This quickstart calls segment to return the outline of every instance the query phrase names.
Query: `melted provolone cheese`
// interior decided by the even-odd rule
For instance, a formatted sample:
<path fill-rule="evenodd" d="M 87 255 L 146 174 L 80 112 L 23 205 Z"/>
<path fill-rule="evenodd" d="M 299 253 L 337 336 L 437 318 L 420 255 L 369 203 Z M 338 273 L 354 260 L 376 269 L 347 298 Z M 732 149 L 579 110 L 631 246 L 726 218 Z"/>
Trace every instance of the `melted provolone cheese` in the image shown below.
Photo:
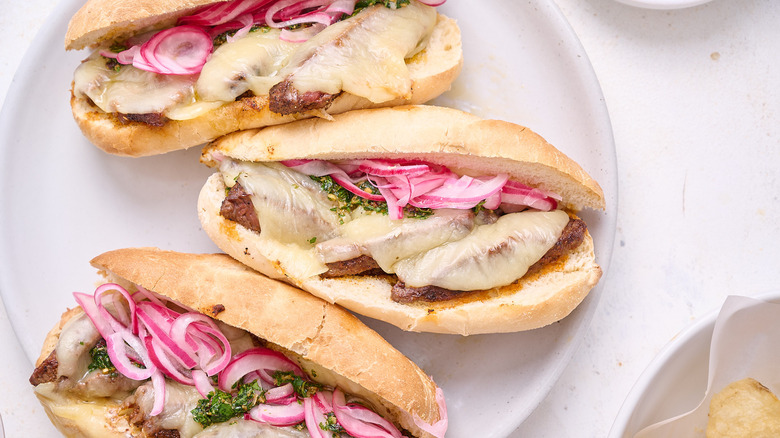
<path fill-rule="evenodd" d="M 316 249 L 318 256 L 326 262 L 332 262 L 356 257 L 361 254 L 370 255 L 385 272 L 394 273 L 393 265 L 401 260 L 450 242 L 465 238 L 475 225 L 474 216 L 470 210 L 458 210 L 442 209 L 436 211 L 434 215 L 424 219 L 414 218 L 405 218 L 398 220 L 389 220 L 386 215 L 370 214 L 359 217 L 343 225 L 339 230 L 342 237 L 318 244 Z M 349 253 L 350 257 L 346 257 L 347 249 L 354 249 L 360 254 Z M 342 257 L 333 257 L 334 252 Z"/>
<path fill-rule="evenodd" d="M 165 404 L 162 412 L 150 420 L 156 425 L 163 429 L 178 429 L 181 438 L 188 438 L 203 430 L 201 426 L 193 420 L 191 412 L 196 406 L 201 397 L 194 386 L 184 385 L 168 379 L 165 384 Z M 134 401 L 145 418 L 149 418 L 149 414 L 152 410 L 155 398 L 155 393 L 151 382 L 147 382 L 136 390 L 133 396 Z"/>
<path fill-rule="evenodd" d="M 74 75 L 74 92 L 77 97 L 87 96 L 93 103 L 103 111 L 109 113 L 135 114 L 162 113 L 167 109 L 178 104 L 190 104 L 194 102 L 194 84 L 197 76 L 187 75 L 161 75 L 145 71 L 129 66 L 123 66 L 117 71 L 106 67 L 106 59 L 95 53 L 78 67 Z"/>
<path fill-rule="evenodd" d="M 568 214 L 560 210 L 546 212 L 533 211 L 513 213 L 502 216 L 493 224 L 479 226 L 470 235 L 459 241 L 448 243 L 416 256 L 399 261 L 394 267 L 396 274 L 408 286 L 417 287 L 432 285 L 452 290 L 481 290 L 511 283 L 525 274 L 530 266 L 541 258 L 557 241 L 569 220 Z"/>
<path fill-rule="evenodd" d="M 88 352 L 100 339 L 100 335 L 86 314 L 82 313 L 77 316 L 70 319 L 63 328 L 60 334 L 59 340 L 55 349 L 58 363 L 57 371 L 59 377 L 63 376 L 74 379 L 79 379 L 86 373 L 88 366 L 91 362 L 91 358 Z"/>
<path fill-rule="evenodd" d="M 311 242 L 335 237 L 337 228 L 343 220 L 333 209 L 336 204 L 327 197 L 319 188 L 318 184 L 309 177 L 278 163 L 251 163 L 241 162 L 231 166 L 231 172 L 237 172 L 236 180 L 250 193 L 259 220 L 261 233 L 280 242 L 297 244 L 310 249 Z M 228 177 L 225 183 L 232 185 L 232 178 Z"/>
<path fill-rule="evenodd" d="M 266 29 L 252 32 L 233 42 L 225 44 L 216 49 L 209 60 L 204 66 L 196 84 L 196 89 L 201 100 L 227 102 L 250 90 L 256 95 L 267 95 L 271 87 L 282 79 L 277 73 L 288 61 L 289 56 L 301 45 L 294 43 L 286 42 L 279 39 L 280 30 L 271 30 Z"/>
<path fill-rule="evenodd" d="M 422 41 L 426 41 L 436 24 L 436 13 L 434 9 L 417 2 L 412 2 L 396 11 L 379 5 L 365 10 L 352 19 L 343 21 L 330 26 L 302 45 L 285 68 L 279 73 L 283 77 L 291 76 L 296 89 L 302 92 L 319 91 L 334 94 L 342 90 L 378 103 L 401 97 L 408 97 L 411 92 L 411 79 L 405 60 L 418 53 Z"/>

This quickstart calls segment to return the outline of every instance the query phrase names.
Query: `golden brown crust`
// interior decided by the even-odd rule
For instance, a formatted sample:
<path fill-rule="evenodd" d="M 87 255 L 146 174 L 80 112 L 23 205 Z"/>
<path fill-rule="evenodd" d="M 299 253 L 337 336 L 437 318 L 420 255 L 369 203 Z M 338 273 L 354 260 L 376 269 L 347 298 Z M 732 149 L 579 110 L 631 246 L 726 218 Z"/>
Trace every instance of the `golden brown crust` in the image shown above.
<path fill-rule="evenodd" d="M 169 120 L 161 128 L 138 122 L 122 123 L 115 115 L 103 112 L 93 105 L 86 97 L 71 96 L 71 107 L 74 118 L 84 134 L 92 143 L 109 153 L 127 156 L 145 156 L 159 154 L 203 144 L 225 134 L 236 131 L 286 123 L 295 120 L 317 116 L 316 111 L 283 116 L 268 110 L 268 96 L 260 96 L 233 101 L 194 119 L 179 121 Z M 453 19 L 439 15 L 436 26 L 425 50 L 407 62 L 412 81 L 412 93 L 409 99 L 397 99 L 379 104 L 347 93 L 340 94 L 326 111 L 330 114 L 337 114 L 356 109 L 371 108 L 424 103 L 447 91 L 461 70 L 462 54 L 459 28 Z"/>
<path fill-rule="evenodd" d="M 135 248 L 107 252 L 92 260 L 93 266 L 168 297 L 198 311 L 210 314 L 216 305 L 221 309 L 216 318 L 230 325 L 249 331 L 299 357 L 305 369 L 316 368 L 318 380 L 326 379 L 339 384 L 347 390 L 383 406 L 399 420 L 402 426 L 419 436 L 425 436 L 403 412 L 412 412 L 429 422 L 438 421 L 438 407 L 435 401 L 435 384 L 412 362 L 351 314 L 340 307 L 330 305 L 298 289 L 262 276 L 224 254 L 184 254 L 149 248 Z"/>
<path fill-rule="evenodd" d="M 234 159 L 252 161 L 274 161 L 303 158 L 319 159 L 380 158 L 404 157 L 421 159 L 445 165 L 457 173 L 463 173 L 467 169 L 472 177 L 487 174 L 508 173 L 512 179 L 526 184 L 555 192 L 562 196 L 564 205 L 575 210 L 585 207 L 603 210 L 605 203 L 602 188 L 579 165 L 528 128 L 508 122 L 484 119 L 455 109 L 422 105 L 354 111 L 334 116 L 333 120 L 311 119 L 281 126 L 234 133 L 217 140 L 204 151 L 204 163 L 214 165 L 209 153 L 217 151 Z"/>

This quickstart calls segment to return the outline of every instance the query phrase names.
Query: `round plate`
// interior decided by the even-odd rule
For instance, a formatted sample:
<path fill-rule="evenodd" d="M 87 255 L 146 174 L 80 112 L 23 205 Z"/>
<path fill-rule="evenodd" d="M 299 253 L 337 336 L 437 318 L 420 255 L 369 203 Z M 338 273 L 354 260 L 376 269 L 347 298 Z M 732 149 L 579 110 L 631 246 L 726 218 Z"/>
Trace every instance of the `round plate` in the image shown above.
<path fill-rule="evenodd" d="M 180 251 L 209 252 L 218 250 L 201 230 L 196 213 L 197 194 L 211 171 L 198 162 L 198 148 L 147 158 L 131 159 L 107 155 L 87 142 L 72 119 L 68 102 L 72 72 L 86 54 L 61 51 L 67 21 L 81 4 L 76 0 L 65 0 L 57 8 L 31 46 L 11 86 L 0 119 L 0 249 L 0 289 L 12 323 L 29 359 L 36 359 L 44 336 L 66 307 L 75 306 L 71 291 L 90 291 L 98 277 L 87 261 L 106 250 L 131 246 L 153 246 Z M 607 273 L 615 231 L 617 178 L 615 151 L 609 119 L 597 79 L 578 39 L 552 1 L 527 3 L 496 0 L 480 3 L 480 8 L 453 0 L 439 9 L 458 20 L 462 29 L 465 62 L 462 75 L 438 103 L 468 110 L 482 116 L 509 120 L 532 128 L 578 162 L 604 187 L 607 203 L 607 212 L 583 212 L 595 241 L 597 260 Z M 444 389 L 450 412 L 450 437 L 504 437 L 516 428 L 547 394 L 569 360 L 590 321 L 603 286 L 603 279 L 581 306 L 562 322 L 532 332 L 468 337 L 407 333 L 377 321 L 365 321 L 426 370 Z"/>
<path fill-rule="evenodd" d="M 678 9 L 697 6 L 708 2 L 712 0 L 617 0 L 618 2 L 633 6 L 651 9 Z"/>
<path fill-rule="evenodd" d="M 708 313 L 684 330 L 662 349 L 660 353 L 653 359 L 632 388 L 616 418 L 610 433 L 609 438 L 630 438 L 647 426 L 684 413 L 698 406 L 707 388 L 711 340 L 716 320 L 720 312 L 719 308 Z M 760 300 L 771 302 L 780 302 L 780 290 L 754 297 Z"/>

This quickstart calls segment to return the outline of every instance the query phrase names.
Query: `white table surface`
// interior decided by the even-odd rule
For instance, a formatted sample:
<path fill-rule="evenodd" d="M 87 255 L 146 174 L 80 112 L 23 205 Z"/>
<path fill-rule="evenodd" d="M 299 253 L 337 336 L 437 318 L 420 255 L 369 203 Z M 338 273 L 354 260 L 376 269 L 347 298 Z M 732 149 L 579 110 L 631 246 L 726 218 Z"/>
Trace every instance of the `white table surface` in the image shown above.
<path fill-rule="evenodd" d="M 717 0 L 693 8 L 667 11 L 641 9 L 606 0 L 556 0 L 580 38 L 600 80 L 614 128 L 619 172 L 619 208 L 614 252 L 602 299 L 585 339 L 554 389 L 513 437 L 605 437 L 628 391 L 657 352 L 691 321 L 720 305 L 728 294 L 753 295 L 780 288 L 780 72 L 780 9 L 774 0 Z M 32 369 L 15 337 L 4 309 L 0 304 L 0 348 L 3 364 L 0 379 L 0 411 L 8 437 L 55 436 L 27 381 Z M 0 47 L 0 100 L 2 104 L 20 60 L 57 0 L 1 1 L 0 24 L 5 39 Z"/>

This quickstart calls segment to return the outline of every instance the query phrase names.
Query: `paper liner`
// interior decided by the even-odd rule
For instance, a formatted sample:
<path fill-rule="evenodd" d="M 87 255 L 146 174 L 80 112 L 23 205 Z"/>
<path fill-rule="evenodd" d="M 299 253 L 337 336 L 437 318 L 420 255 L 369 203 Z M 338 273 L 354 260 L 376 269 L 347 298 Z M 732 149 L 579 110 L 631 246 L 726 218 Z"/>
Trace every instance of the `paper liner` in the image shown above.
<path fill-rule="evenodd" d="M 633 438 L 703 437 L 707 426 L 709 407 L 712 397 L 730 383 L 751 376 L 776 394 L 780 394 L 780 372 L 777 367 L 780 362 L 780 305 L 742 296 L 729 296 L 722 307 L 715 324 L 711 341 L 707 389 L 699 405 L 690 411 L 651 425 L 639 431 Z"/>

